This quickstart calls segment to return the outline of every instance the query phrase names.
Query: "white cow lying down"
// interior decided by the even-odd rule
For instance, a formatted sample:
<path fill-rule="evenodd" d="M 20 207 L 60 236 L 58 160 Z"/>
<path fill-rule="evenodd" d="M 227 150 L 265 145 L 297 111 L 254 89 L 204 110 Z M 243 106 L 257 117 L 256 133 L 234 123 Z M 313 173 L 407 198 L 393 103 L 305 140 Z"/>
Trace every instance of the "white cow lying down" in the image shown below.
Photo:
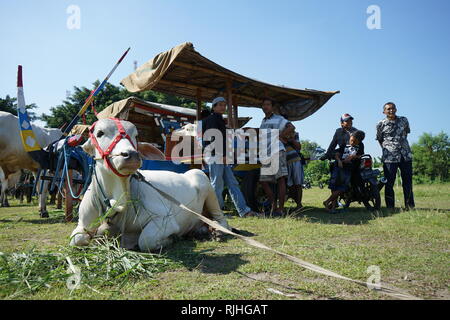
<path fill-rule="evenodd" d="M 82 146 L 84 150 L 96 158 L 95 175 L 80 205 L 78 225 L 72 233 L 71 245 L 87 245 L 93 236 L 106 233 L 113 235 L 121 234 L 121 246 L 132 249 L 138 246 L 141 251 L 150 251 L 157 250 L 170 244 L 174 236 L 182 236 L 205 227 L 202 222 L 194 215 L 182 209 L 162 196 L 150 186 L 132 177 L 141 165 L 141 157 L 135 148 L 137 132 L 136 127 L 128 121 L 107 119 L 102 119 L 95 124 L 89 140 Z M 230 229 L 226 220 L 219 206 L 217 198 L 208 178 L 201 170 L 193 169 L 183 174 L 179 174 L 167 171 L 140 171 L 147 181 L 157 188 L 169 194 L 195 212 L 203 213 L 216 221 L 225 228 Z M 112 206 L 110 212 L 108 222 L 99 223 L 106 210 L 105 199 L 109 199 Z M 111 144 L 119 134 L 119 129 L 122 125 L 128 137 L 124 134 L 115 146 Z"/>

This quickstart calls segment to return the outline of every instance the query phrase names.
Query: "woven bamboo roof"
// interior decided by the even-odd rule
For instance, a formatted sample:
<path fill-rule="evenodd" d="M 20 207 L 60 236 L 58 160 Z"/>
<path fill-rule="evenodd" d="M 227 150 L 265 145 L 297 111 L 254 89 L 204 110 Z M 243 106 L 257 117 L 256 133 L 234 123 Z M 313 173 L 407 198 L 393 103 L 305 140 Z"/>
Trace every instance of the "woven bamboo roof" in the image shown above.
<path fill-rule="evenodd" d="M 195 100 L 211 101 L 218 96 L 226 96 L 227 82 L 231 85 L 234 105 L 261 108 L 261 101 L 263 97 L 269 97 L 275 100 L 281 113 L 292 121 L 304 119 L 318 110 L 335 94 L 340 91 L 321 91 L 309 89 L 294 89 L 267 83 L 246 77 L 223 67 L 203 56 L 195 50 L 192 43 L 187 42 L 159 54 L 141 66 L 134 72 L 121 81 L 128 91 L 133 92 L 152 90 L 184 97 Z"/>

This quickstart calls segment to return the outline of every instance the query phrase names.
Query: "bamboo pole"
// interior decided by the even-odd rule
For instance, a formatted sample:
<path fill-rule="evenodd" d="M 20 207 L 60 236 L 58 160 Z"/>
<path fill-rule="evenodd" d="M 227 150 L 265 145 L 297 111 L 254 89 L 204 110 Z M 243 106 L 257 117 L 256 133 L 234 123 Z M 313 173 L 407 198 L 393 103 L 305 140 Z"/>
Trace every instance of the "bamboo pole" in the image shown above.
<path fill-rule="evenodd" d="M 72 181 L 73 174 L 73 170 L 68 170 L 68 178 L 66 179 L 65 188 L 65 196 L 66 194 L 65 201 L 65 221 L 70 223 L 73 219 L 73 199 L 70 192 L 69 188 L 73 186 Z"/>
<path fill-rule="evenodd" d="M 227 103 L 228 103 L 227 107 L 228 121 L 228 125 L 230 128 L 234 128 L 233 125 L 234 124 L 233 117 L 233 105 L 232 86 L 232 81 L 231 79 L 227 79 L 226 83 L 227 99 Z"/>
<path fill-rule="evenodd" d="M 238 105 L 236 101 L 235 100 L 237 99 L 234 99 L 233 104 L 233 128 L 236 129 L 238 128 Z"/>
<path fill-rule="evenodd" d="M 62 196 L 60 192 L 57 192 L 57 199 L 56 203 L 57 201 L 56 208 L 58 209 L 62 209 Z"/>
<path fill-rule="evenodd" d="M 164 80 L 162 79 L 158 81 L 160 84 L 170 86 L 174 86 L 182 88 L 186 88 L 196 90 L 200 88 L 201 90 L 202 88 L 202 96 L 205 93 L 215 97 L 220 95 L 221 91 L 212 88 L 204 87 L 176 81 Z M 233 95 L 241 100 L 248 101 L 256 104 L 260 104 L 260 99 L 258 99 L 244 95 L 240 94 L 235 94 Z"/>
<path fill-rule="evenodd" d="M 196 120 L 199 121 L 200 121 L 201 115 L 201 111 L 202 107 L 201 105 L 202 101 L 201 98 L 202 89 L 201 88 L 197 88 L 197 103 L 196 116 Z"/>

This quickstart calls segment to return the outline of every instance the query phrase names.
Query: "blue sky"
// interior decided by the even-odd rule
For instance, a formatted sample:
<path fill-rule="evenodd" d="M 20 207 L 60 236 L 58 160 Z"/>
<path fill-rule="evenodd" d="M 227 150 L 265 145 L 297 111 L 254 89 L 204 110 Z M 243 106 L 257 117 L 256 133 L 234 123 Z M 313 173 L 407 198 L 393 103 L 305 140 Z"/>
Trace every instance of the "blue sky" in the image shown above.
<path fill-rule="evenodd" d="M 191 42 L 201 54 L 218 63 L 241 74 L 267 82 L 291 87 L 341 91 L 313 116 L 295 123 L 302 138 L 313 140 L 326 147 L 339 123 L 339 116 L 346 111 L 355 117 L 354 125 L 366 132 L 366 150 L 374 155 L 380 155 L 380 149 L 375 140 L 375 125 L 382 117 L 382 106 L 387 100 L 397 103 L 398 114 L 409 117 L 412 132 L 409 139 L 413 144 L 423 132 L 449 132 L 450 100 L 446 94 L 450 88 L 450 1 L 363 0 L 231 1 L 194 0 L 174 1 L 82 1 L 78 0 L 64 1 L 16 1 L 0 0 L 0 96 L 15 95 L 17 64 L 23 64 L 26 102 L 36 102 L 40 114 L 61 103 L 72 86 L 89 86 L 93 81 L 104 77 L 124 50 L 131 45 L 131 52 L 109 81 L 118 86 L 121 79 L 133 71 L 133 60 L 140 65 L 160 52 L 187 41 Z M 369 30 L 365 24 L 369 16 L 366 12 L 369 5 L 378 5 L 381 11 L 381 30 Z M 66 10 L 72 3 L 81 9 L 81 29 L 71 31 L 65 26 L 69 15 Z M 259 126 L 263 113 L 258 109 L 239 108 L 239 116 L 253 116 L 251 126 Z"/>

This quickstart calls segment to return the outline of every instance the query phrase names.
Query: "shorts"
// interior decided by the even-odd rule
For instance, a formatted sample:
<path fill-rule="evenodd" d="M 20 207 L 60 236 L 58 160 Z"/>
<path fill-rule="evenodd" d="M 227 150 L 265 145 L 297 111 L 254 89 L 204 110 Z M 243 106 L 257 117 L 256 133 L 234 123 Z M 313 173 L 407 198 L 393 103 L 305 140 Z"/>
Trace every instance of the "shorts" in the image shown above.
<path fill-rule="evenodd" d="M 290 187 L 294 185 L 302 185 L 304 182 L 304 170 L 301 161 L 295 161 L 287 164 L 288 172 L 287 182 L 287 186 Z"/>
<path fill-rule="evenodd" d="M 343 166 L 345 167 L 341 168 L 336 164 L 333 168 L 331 175 L 329 184 L 329 188 L 333 191 L 340 191 L 344 192 L 348 190 L 350 184 L 351 174 L 352 168 L 348 166 Z"/>
<path fill-rule="evenodd" d="M 269 175 L 264 175 L 263 173 L 263 169 L 266 169 L 271 167 L 272 161 L 268 164 L 263 164 L 261 168 L 261 172 L 260 179 L 261 182 L 269 182 L 276 183 L 279 178 L 283 177 L 288 176 L 288 172 L 286 156 L 286 152 L 284 150 L 280 150 L 278 154 L 278 170 L 275 174 Z"/>

